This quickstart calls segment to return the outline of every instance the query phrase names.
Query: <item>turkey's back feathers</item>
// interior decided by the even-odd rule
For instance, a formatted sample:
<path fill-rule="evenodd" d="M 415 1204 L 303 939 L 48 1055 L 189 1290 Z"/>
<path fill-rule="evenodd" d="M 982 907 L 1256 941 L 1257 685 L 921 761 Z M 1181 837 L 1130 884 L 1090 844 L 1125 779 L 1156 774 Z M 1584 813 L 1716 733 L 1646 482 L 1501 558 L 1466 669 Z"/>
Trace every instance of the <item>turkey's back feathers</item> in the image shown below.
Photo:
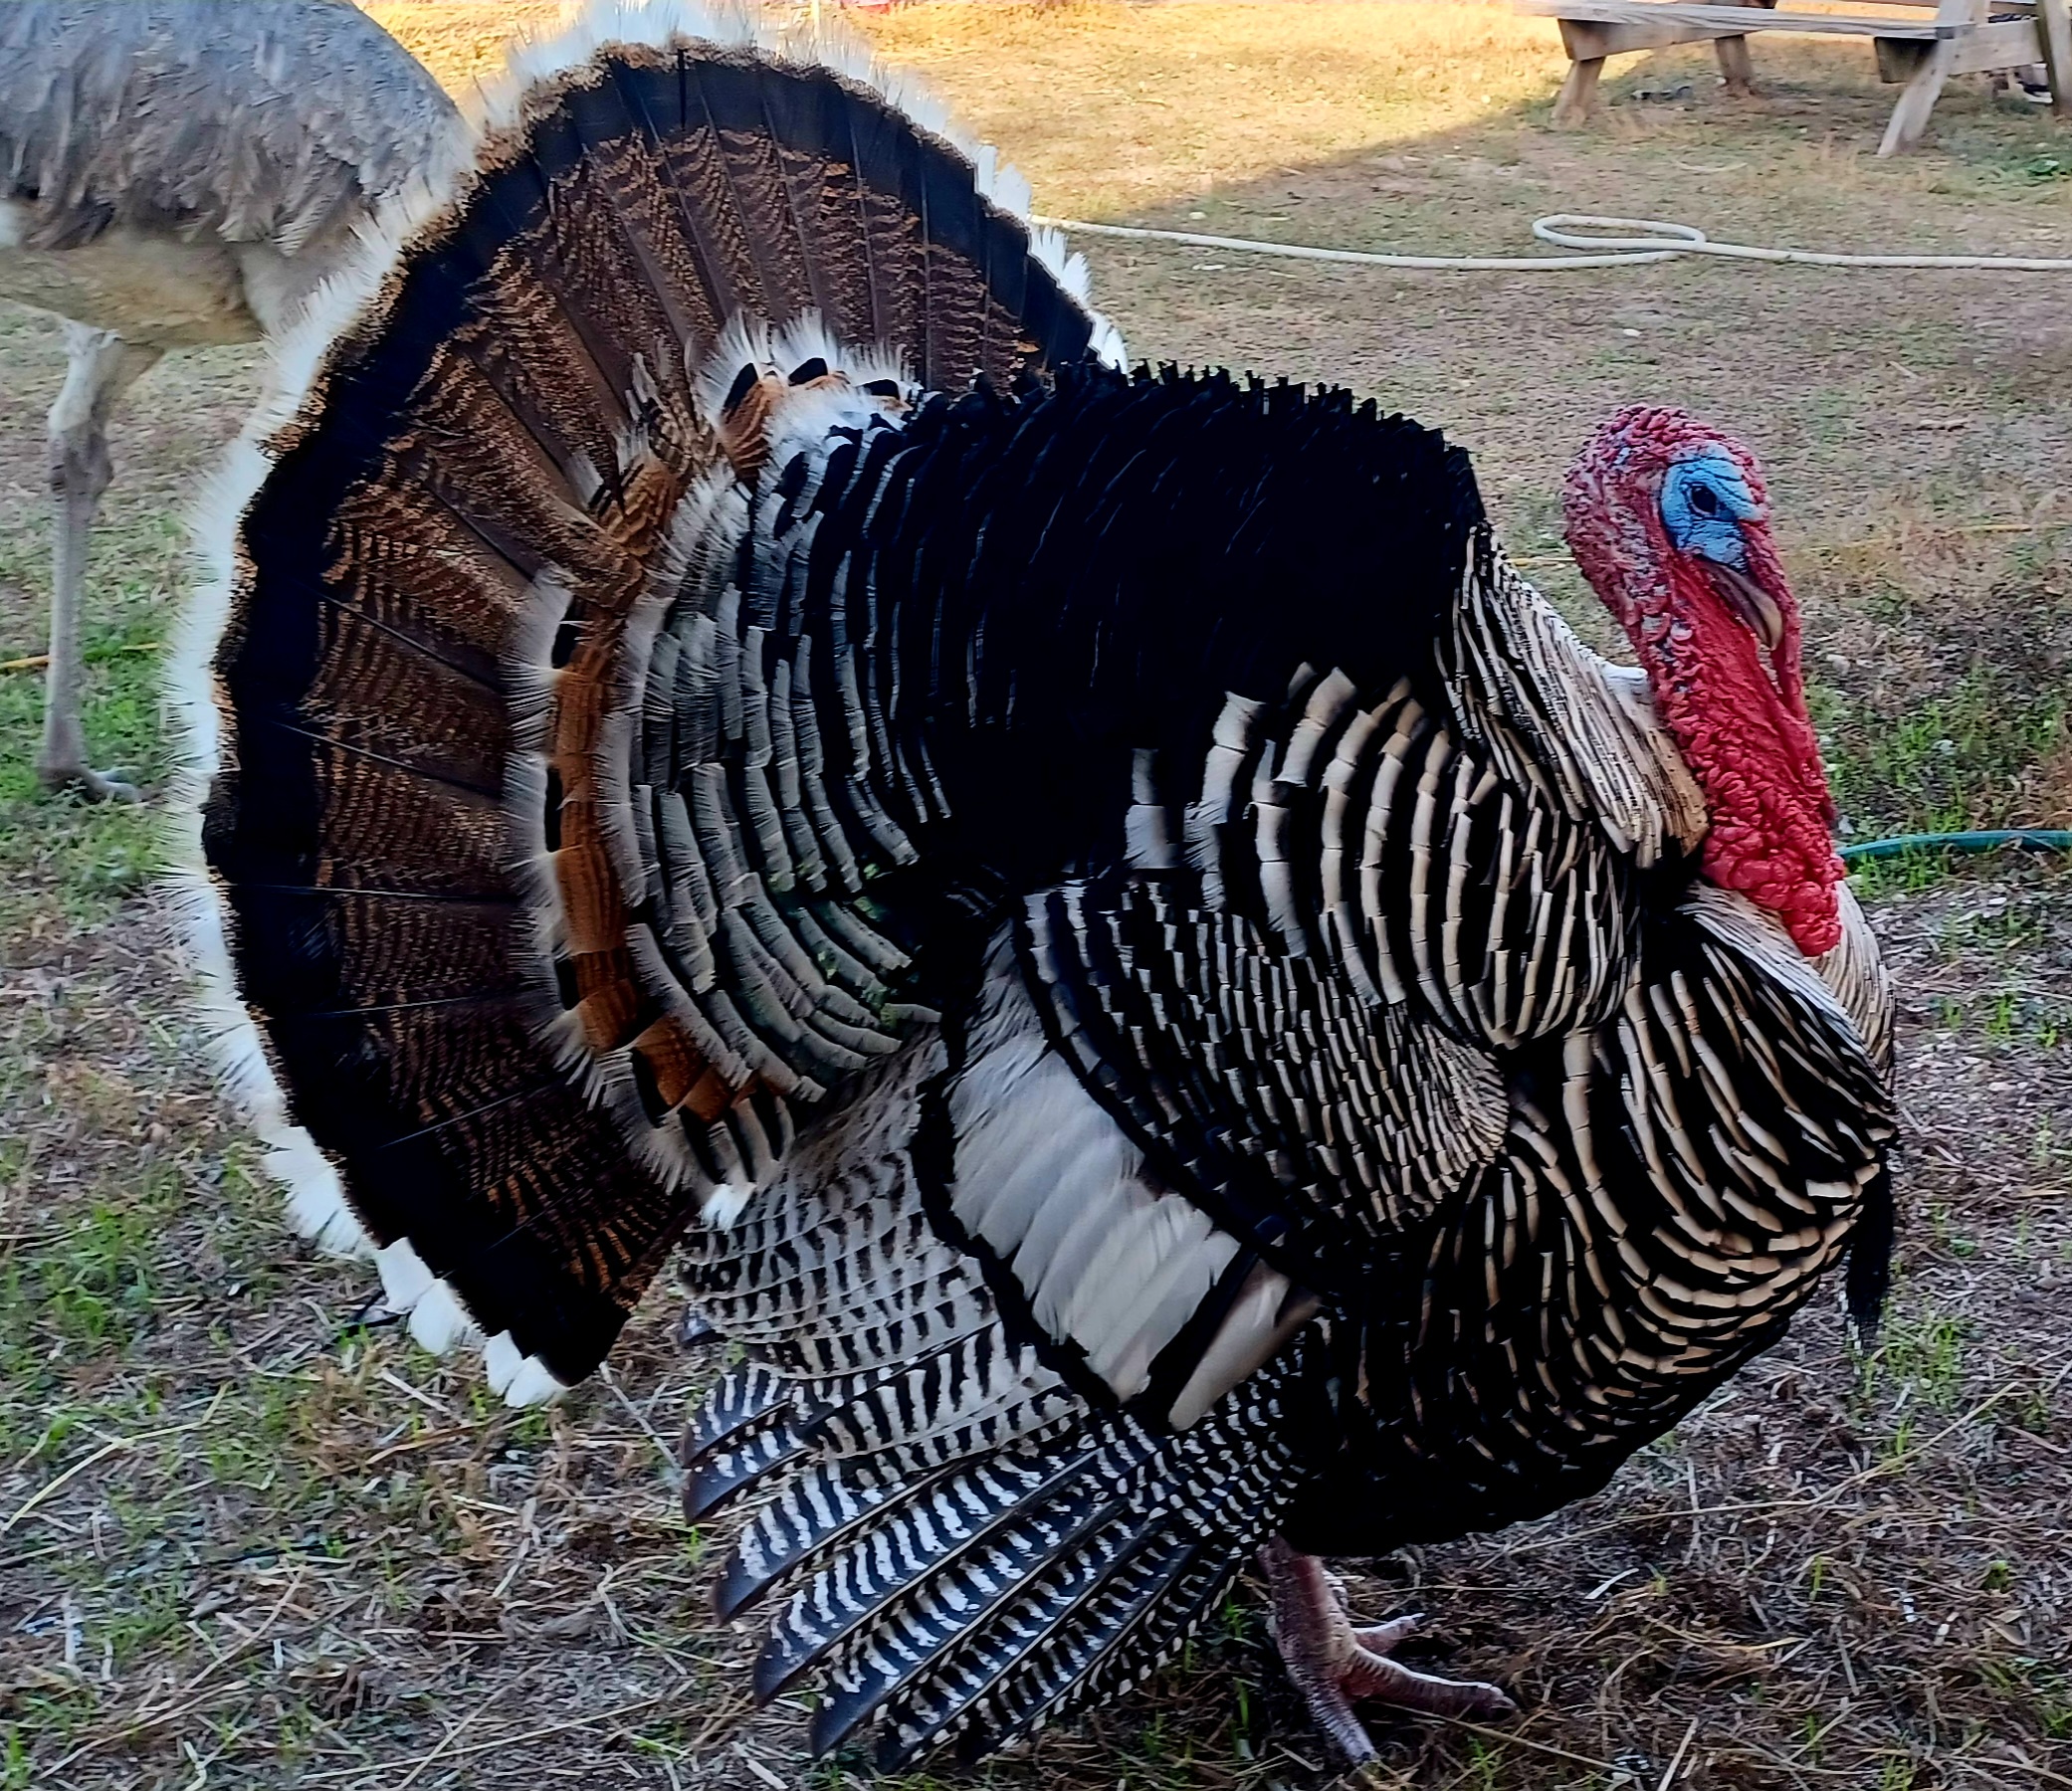
<path fill-rule="evenodd" d="M 983 386 L 954 401 L 881 394 L 810 360 L 732 381 L 724 401 L 738 408 L 768 383 L 747 483 L 738 457 L 690 486 L 655 530 L 670 543 L 657 577 L 613 630 L 558 587 L 540 589 L 548 666 L 513 738 L 512 806 L 532 876 L 537 998 L 560 1062 L 615 1118 L 644 1166 L 670 1184 L 710 1193 L 712 1217 L 725 1223 L 771 1174 L 799 1113 L 843 1100 L 845 1084 L 945 1010 L 967 1018 L 979 955 L 1012 895 L 1128 861 L 1145 818 L 1165 802 L 1160 765 L 1199 766 L 1232 689 L 1307 690 L 1324 660 L 1347 690 L 1432 688 L 1444 619 L 1465 575 L 1479 513 L 1464 462 L 1433 434 L 1343 400 L 1203 376 L 1125 377 L 1083 364 L 1011 398 Z M 1240 932 L 1222 941 L 1227 956 L 1296 896 L 1263 872 L 1250 835 L 1231 828 L 1216 861 Z M 1348 540 L 1316 524 L 1317 501 L 1361 519 Z M 770 344 L 778 368 L 798 345 Z"/>

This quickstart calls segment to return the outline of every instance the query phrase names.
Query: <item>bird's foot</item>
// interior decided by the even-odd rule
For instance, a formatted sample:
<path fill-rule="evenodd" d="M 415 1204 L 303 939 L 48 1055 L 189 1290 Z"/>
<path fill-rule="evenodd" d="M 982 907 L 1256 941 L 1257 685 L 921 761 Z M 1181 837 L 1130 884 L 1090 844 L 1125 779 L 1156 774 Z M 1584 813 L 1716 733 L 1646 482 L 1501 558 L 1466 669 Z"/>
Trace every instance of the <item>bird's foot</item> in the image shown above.
<path fill-rule="evenodd" d="M 84 765 L 61 765 L 39 764 L 37 771 L 40 782 L 53 794 L 70 794 L 90 802 L 135 803 L 142 798 L 138 787 L 113 771 L 97 771 Z"/>
<path fill-rule="evenodd" d="M 1487 1684 L 1455 1681 L 1417 1672 L 1389 1659 L 1392 1650 L 1414 1631 L 1419 1619 L 1408 1615 L 1371 1628 L 1354 1627 L 1346 1613 L 1338 1588 L 1317 1557 L 1301 1554 L 1277 1537 L 1262 1548 L 1261 1557 L 1271 1588 L 1273 1633 L 1290 1677 L 1316 1723 L 1355 1770 L 1376 1758 L 1373 1743 L 1351 1707 L 1356 1699 L 1371 1699 L 1430 1714 L 1472 1717 L 1496 1717 L 1516 1713 L 1517 1705 L 1501 1690 Z"/>

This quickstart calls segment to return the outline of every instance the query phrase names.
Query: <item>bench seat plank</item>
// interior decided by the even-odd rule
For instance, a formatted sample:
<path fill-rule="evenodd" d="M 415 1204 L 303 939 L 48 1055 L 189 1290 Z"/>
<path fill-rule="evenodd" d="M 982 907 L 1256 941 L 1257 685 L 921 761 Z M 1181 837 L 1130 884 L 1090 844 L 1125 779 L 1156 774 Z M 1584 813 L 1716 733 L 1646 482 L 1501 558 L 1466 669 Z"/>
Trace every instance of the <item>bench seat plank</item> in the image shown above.
<path fill-rule="evenodd" d="M 1877 152 L 1883 158 L 1919 142 L 1936 101 L 1950 77 L 2042 63 L 2050 70 L 2053 111 L 2072 120 L 2072 0 L 1996 0 L 2018 16 L 1987 21 L 1977 0 L 1865 0 L 1865 4 L 1936 5 L 1932 21 L 1867 13 L 1778 12 L 1764 0 L 1749 4 L 1711 4 L 1704 0 L 1512 0 L 1516 13 L 1555 18 L 1571 65 L 1554 106 L 1552 122 L 1558 127 L 1580 124 L 1589 116 L 1605 62 L 1612 56 L 1713 40 L 1730 94 L 1742 95 L 1754 91 L 1747 39 L 1761 31 L 1872 38 L 1882 80 L 1906 84 Z"/>
<path fill-rule="evenodd" d="M 1764 8 L 1689 3 L 1685 0 L 1513 0 L 1518 12 L 1594 23 L 1639 26 L 1689 26 L 1704 32 L 1736 35 L 1774 30 L 1804 33 L 1928 41 L 1959 34 L 1955 29 L 1932 21 L 1853 15 L 1782 12 Z"/>

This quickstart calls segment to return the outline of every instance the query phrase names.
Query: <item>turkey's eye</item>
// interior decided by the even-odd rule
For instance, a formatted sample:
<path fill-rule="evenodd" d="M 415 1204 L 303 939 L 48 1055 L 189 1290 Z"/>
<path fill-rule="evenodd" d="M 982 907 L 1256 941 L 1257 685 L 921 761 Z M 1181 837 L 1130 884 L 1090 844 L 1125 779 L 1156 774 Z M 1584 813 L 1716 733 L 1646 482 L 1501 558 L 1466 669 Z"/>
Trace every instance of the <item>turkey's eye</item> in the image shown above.
<path fill-rule="evenodd" d="M 1693 486 L 1689 494 L 1689 500 L 1693 509 L 1702 516 L 1711 517 L 1719 514 L 1721 507 L 1718 496 L 1710 486 L 1700 483 Z"/>

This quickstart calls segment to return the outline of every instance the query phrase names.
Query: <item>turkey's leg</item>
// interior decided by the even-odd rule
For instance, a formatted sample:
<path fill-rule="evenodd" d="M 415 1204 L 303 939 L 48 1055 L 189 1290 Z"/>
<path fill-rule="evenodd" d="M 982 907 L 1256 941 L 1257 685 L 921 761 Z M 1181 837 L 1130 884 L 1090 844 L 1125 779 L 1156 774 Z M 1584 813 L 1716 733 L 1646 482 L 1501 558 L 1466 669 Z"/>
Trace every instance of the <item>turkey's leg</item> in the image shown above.
<path fill-rule="evenodd" d="M 1353 1700 L 1367 1698 L 1434 1715 L 1493 1717 L 1515 1713 L 1517 1706 L 1503 1692 L 1490 1685 L 1449 1680 L 1419 1673 L 1388 1659 L 1390 1651 L 1414 1630 L 1418 1619 L 1407 1616 L 1373 1628 L 1353 1627 L 1320 1558 L 1297 1552 L 1278 1536 L 1262 1547 L 1260 1559 L 1270 1585 L 1273 1634 L 1291 1679 L 1318 1726 L 1355 1768 L 1376 1756 L 1373 1744 L 1352 1708 Z"/>
<path fill-rule="evenodd" d="M 53 561 L 53 595 L 44 733 L 36 767 L 43 784 L 55 790 L 74 789 L 94 799 L 135 800 L 135 788 L 88 765 L 82 715 L 82 607 L 89 536 L 94 515 L 111 475 L 105 430 L 110 413 L 125 390 L 160 358 L 161 349 L 129 343 L 113 333 L 68 320 L 64 325 L 69 364 L 66 380 L 49 414 L 50 479 L 58 509 Z"/>

